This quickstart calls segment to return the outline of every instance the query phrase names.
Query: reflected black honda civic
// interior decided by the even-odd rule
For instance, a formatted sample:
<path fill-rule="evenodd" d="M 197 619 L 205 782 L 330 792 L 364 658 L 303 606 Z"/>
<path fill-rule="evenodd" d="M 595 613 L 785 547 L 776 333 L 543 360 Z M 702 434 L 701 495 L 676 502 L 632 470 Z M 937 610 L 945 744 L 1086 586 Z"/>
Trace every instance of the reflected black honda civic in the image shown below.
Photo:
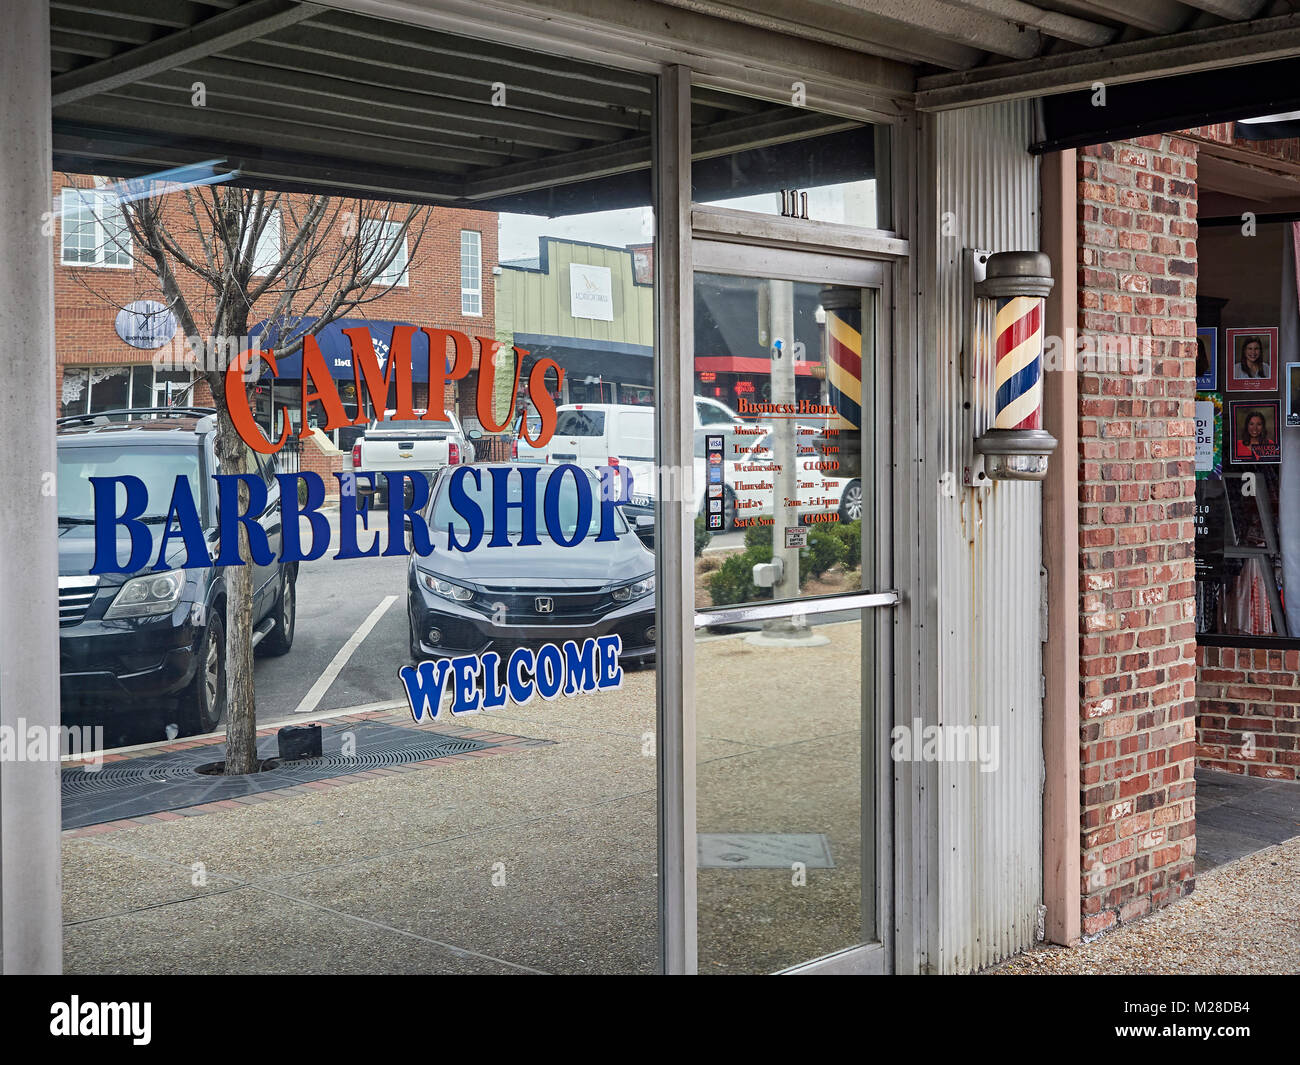
<path fill-rule="evenodd" d="M 575 466 L 484 466 L 443 468 L 432 480 L 430 500 L 423 513 L 434 549 L 425 556 L 412 552 L 408 568 L 408 613 L 410 652 L 413 661 L 495 651 L 506 657 L 513 648 L 617 634 L 622 638 L 622 664 L 649 665 L 656 653 L 654 557 L 616 507 L 601 508 L 599 478 Z M 477 506 L 484 525 L 472 550 L 451 550 L 451 536 L 461 546 L 475 541 L 469 517 Z M 531 520 L 525 524 L 522 509 L 525 477 L 536 477 Z M 539 545 L 521 545 L 526 526 L 535 530 Z M 504 481 L 504 490 L 494 507 L 494 478 Z M 552 496 L 551 521 L 546 523 L 546 496 Z M 581 530 L 586 535 L 569 547 L 555 541 L 574 540 Z M 506 523 L 503 534 L 492 527 L 503 518 Z"/>

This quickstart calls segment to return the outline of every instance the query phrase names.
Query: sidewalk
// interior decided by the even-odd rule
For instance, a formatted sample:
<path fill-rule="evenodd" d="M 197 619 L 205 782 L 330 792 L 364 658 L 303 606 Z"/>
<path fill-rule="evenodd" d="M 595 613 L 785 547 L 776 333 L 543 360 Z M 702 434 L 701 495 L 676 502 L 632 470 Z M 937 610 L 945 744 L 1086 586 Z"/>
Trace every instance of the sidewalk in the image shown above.
<path fill-rule="evenodd" d="M 1094 942 L 1072 949 L 1042 946 L 987 971 L 1001 975 L 1089 974 L 1295 974 L 1300 971 L 1300 900 L 1296 899 L 1300 876 L 1300 836 L 1246 856 L 1198 876 L 1193 894 L 1136 922 L 1121 927 Z"/>
<path fill-rule="evenodd" d="M 483 750 L 325 780 L 261 794 L 65 832 L 63 878 L 66 973 L 401 973 L 652 972 L 658 957 L 654 759 L 643 756 L 643 733 L 654 728 L 654 674 L 629 673 L 624 690 L 583 699 L 562 699 L 430 726 L 440 732 L 462 726 L 496 745 Z M 408 711 L 357 714 L 357 720 L 389 720 L 413 726 Z"/>

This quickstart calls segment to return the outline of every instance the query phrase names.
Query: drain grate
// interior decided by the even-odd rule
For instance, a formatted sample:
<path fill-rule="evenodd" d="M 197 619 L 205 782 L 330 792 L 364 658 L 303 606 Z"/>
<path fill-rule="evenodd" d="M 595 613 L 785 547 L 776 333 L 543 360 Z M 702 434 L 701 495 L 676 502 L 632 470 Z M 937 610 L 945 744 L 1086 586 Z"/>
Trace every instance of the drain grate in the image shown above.
<path fill-rule="evenodd" d="M 245 777 L 214 776 L 197 772 L 200 766 L 224 758 L 224 744 L 220 743 L 104 764 L 96 771 L 78 767 L 62 771 L 63 828 L 75 828 L 272 791 L 312 781 L 355 774 L 387 766 L 424 761 L 496 746 L 492 743 L 446 734 L 373 722 L 322 727 L 322 758 L 280 763 L 276 769 Z M 260 758 L 275 758 L 278 753 L 275 735 L 260 738 L 258 748 Z"/>

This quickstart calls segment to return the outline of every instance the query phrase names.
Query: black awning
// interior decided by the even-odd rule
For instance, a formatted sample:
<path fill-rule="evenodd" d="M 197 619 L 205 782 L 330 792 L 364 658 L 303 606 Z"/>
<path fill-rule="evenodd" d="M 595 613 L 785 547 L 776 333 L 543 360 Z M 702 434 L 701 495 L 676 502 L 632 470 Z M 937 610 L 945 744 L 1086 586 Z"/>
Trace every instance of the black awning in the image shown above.
<path fill-rule="evenodd" d="M 1231 121 L 1300 111 L 1300 57 L 1244 67 L 1222 69 L 1093 88 L 1044 97 L 1040 101 L 1040 137 L 1029 149 L 1041 153 Z M 1265 138 L 1257 125 L 1255 139 L 1270 139 L 1277 136 L 1296 136 L 1295 132 L 1270 133 Z M 1250 126 L 1238 126 L 1238 132 L 1245 137 Z"/>

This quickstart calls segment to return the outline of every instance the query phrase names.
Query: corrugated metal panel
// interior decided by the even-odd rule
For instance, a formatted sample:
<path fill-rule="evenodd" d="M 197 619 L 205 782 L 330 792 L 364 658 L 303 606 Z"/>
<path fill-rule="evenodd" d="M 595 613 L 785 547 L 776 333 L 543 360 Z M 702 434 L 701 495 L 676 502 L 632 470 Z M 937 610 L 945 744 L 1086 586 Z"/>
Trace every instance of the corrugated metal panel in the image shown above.
<path fill-rule="evenodd" d="M 931 968 L 962 973 L 988 965 L 1033 944 L 1042 888 L 1041 622 L 1040 618 L 1041 486 L 1007 481 L 986 489 L 962 488 L 963 446 L 968 431 L 963 406 L 961 332 L 967 298 L 962 281 L 962 249 L 979 248 L 995 251 L 1039 248 L 1039 185 L 1037 160 L 1025 151 L 1032 135 L 1030 105 L 1017 102 L 950 112 L 932 119 L 932 157 L 936 162 L 937 265 L 923 320 L 931 333 L 933 393 L 922 406 L 939 426 L 940 469 L 953 475 L 939 485 L 937 712 L 941 726 L 987 726 L 997 738 L 998 769 L 983 773 L 976 762 L 939 762 L 937 811 L 938 925 L 929 937 Z"/>

